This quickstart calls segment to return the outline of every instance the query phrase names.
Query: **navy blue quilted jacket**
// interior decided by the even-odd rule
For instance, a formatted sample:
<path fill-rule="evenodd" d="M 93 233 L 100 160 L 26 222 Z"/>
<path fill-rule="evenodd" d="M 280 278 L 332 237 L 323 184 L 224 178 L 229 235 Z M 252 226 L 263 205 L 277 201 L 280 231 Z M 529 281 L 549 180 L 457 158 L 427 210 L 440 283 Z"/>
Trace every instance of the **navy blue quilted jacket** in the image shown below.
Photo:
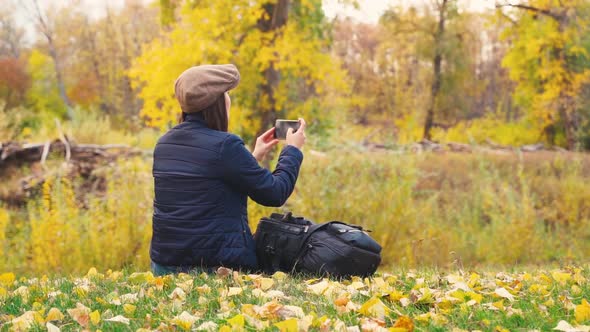
<path fill-rule="evenodd" d="M 153 233 L 150 252 L 151 259 L 156 263 L 169 266 L 196 267 L 209 267 L 222 266 L 252 270 L 258 269 L 254 241 L 248 225 L 247 214 L 247 196 L 265 206 L 282 206 L 294 190 L 303 156 L 300 150 L 292 145 L 282 149 L 276 169 L 273 173 L 261 167 L 238 136 L 210 129 L 206 125 L 200 112 L 187 115 L 186 121 L 173 128 L 160 138 L 154 150 L 153 174 L 155 183 L 155 192 L 153 222 Z"/>

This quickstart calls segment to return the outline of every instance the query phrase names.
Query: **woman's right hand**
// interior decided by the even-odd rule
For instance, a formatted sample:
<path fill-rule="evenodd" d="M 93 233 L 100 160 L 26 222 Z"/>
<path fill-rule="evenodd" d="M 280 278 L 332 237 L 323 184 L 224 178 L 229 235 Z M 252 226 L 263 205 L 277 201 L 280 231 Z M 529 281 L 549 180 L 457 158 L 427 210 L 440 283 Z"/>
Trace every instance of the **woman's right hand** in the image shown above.
<path fill-rule="evenodd" d="M 299 117 L 300 127 L 294 134 L 292 128 L 289 128 L 286 135 L 286 144 L 288 145 L 292 145 L 298 148 L 299 149 L 301 149 L 305 143 L 306 139 L 305 131 L 306 123 L 304 119 Z"/>

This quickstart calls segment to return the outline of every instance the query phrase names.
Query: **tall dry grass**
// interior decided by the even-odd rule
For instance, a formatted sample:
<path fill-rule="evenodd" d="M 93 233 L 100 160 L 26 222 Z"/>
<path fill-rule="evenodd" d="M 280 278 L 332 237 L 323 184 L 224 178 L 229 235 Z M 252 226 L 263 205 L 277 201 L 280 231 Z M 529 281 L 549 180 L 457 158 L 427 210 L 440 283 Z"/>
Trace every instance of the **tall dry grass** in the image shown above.
<path fill-rule="evenodd" d="M 282 211 L 288 210 L 318 222 L 340 220 L 364 226 L 383 247 L 383 262 L 385 267 L 447 266 L 451 264 L 466 266 L 489 264 L 539 264 L 583 261 L 590 250 L 590 185 L 590 155 L 563 153 L 507 154 L 403 154 L 392 152 L 351 152 L 332 151 L 325 154 L 307 153 L 296 190 Z M 92 266 L 102 269 L 117 269 L 130 265 L 143 269 L 148 269 L 148 250 L 151 233 L 151 207 L 153 191 L 150 160 L 133 159 L 123 161 L 103 174 L 107 180 L 106 192 L 93 194 L 80 201 L 76 183 L 57 177 L 44 184 L 42 196 L 30 201 L 27 211 L 0 209 L 0 270 L 31 274 L 40 273 L 85 271 Z M 254 228 L 258 219 L 278 209 L 259 207 L 251 202 L 249 208 L 250 224 Z"/>

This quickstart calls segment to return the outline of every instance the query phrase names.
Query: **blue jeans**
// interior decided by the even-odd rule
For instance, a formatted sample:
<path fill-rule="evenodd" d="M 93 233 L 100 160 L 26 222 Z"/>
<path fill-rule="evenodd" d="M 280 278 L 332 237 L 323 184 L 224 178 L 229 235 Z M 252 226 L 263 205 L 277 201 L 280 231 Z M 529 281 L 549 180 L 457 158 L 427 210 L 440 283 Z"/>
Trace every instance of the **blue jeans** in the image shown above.
<path fill-rule="evenodd" d="M 161 276 L 170 274 L 183 273 L 200 273 L 204 272 L 210 274 L 215 272 L 218 269 L 214 267 L 203 267 L 195 266 L 197 267 L 177 266 L 168 266 L 159 264 L 151 260 L 151 267 L 152 273 L 156 276 Z"/>

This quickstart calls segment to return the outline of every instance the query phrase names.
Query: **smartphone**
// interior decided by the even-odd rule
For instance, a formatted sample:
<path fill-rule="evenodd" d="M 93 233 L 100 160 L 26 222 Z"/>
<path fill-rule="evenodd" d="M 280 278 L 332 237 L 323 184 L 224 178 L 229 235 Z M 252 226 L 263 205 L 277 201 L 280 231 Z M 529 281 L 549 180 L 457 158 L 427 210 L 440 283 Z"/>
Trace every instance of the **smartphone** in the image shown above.
<path fill-rule="evenodd" d="M 299 120 L 288 120 L 278 119 L 275 124 L 275 128 L 274 137 L 278 139 L 282 140 L 286 139 L 286 133 L 287 135 L 288 128 L 292 128 L 294 133 L 296 131 L 300 128 L 300 124 Z"/>

